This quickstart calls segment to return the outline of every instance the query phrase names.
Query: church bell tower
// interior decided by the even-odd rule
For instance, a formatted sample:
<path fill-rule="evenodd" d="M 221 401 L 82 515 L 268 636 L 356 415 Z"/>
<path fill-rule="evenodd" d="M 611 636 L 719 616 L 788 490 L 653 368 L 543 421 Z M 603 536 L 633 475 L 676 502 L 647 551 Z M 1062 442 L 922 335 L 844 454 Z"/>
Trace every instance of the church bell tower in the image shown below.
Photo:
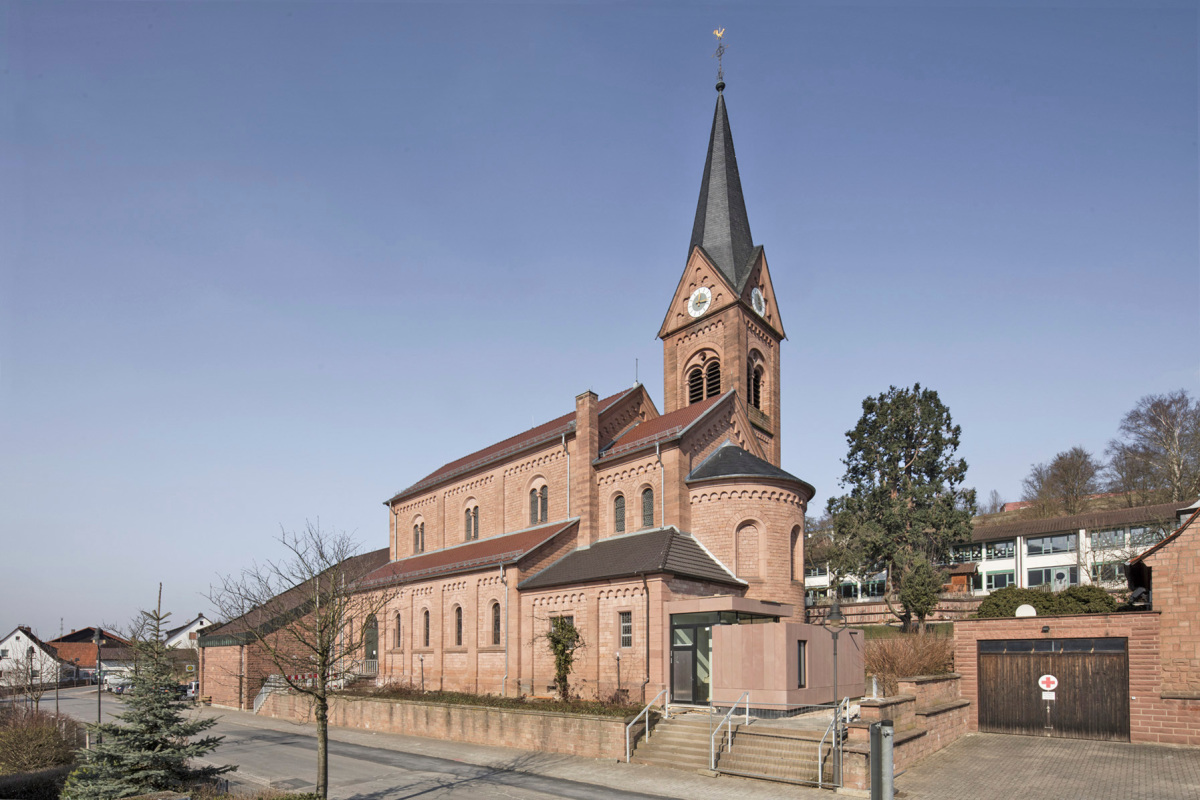
<path fill-rule="evenodd" d="M 745 409 L 769 462 L 780 466 L 780 345 L 785 336 L 763 248 L 753 244 L 723 92 L 726 85 L 719 79 L 717 101 L 686 265 L 658 335 L 664 346 L 664 414 L 733 390 Z"/>

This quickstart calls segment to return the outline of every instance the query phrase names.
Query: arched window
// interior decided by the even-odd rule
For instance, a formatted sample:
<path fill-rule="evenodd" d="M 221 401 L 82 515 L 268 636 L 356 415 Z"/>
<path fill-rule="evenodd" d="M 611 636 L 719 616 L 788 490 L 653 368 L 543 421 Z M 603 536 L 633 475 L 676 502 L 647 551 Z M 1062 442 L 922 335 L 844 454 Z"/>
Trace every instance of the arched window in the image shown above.
<path fill-rule="evenodd" d="M 645 528 L 653 527 L 654 523 L 654 494 L 652 488 L 645 488 L 642 493 L 642 527 Z"/>
<path fill-rule="evenodd" d="M 454 610 L 455 630 L 455 646 L 462 646 L 463 640 L 463 611 L 461 606 L 456 606 Z"/>
<path fill-rule="evenodd" d="M 532 489 L 530 492 L 530 526 L 538 524 L 538 496 L 537 489 Z"/>
<path fill-rule="evenodd" d="M 540 512 L 540 522 L 545 523 L 548 519 L 548 487 L 544 485 L 539 489 Z"/>
<path fill-rule="evenodd" d="M 403 643 L 402 614 L 398 611 L 395 616 L 395 647 L 399 649 L 403 648 Z"/>
<path fill-rule="evenodd" d="M 704 378 L 702 369 L 698 366 L 688 372 L 688 403 L 691 404 L 699 402 L 704 399 Z"/>
<path fill-rule="evenodd" d="M 465 526 L 464 539 L 469 542 L 472 538 L 472 510 L 469 508 L 465 510 Z"/>
<path fill-rule="evenodd" d="M 494 602 L 491 604 L 492 640 L 492 645 L 501 645 L 501 611 L 499 602 Z"/>
<path fill-rule="evenodd" d="M 423 521 L 414 525 L 413 532 L 413 553 L 418 554 L 424 552 L 425 546 L 424 525 Z"/>
<path fill-rule="evenodd" d="M 479 509 L 477 505 L 465 510 L 464 521 L 465 532 L 464 536 L 465 542 L 479 539 Z"/>
<path fill-rule="evenodd" d="M 792 531 L 791 538 L 790 558 L 791 562 L 791 580 L 801 580 L 803 567 L 803 540 L 802 531 L 800 526 L 795 526 Z"/>
<path fill-rule="evenodd" d="M 748 380 L 748 398 L 750 403 L 753 407 L 761 409 L 761 388 L 763 373 L 762 366 L 755 365 L 751 368 Z"/>
<path fill-rule="evenodd" d="M 705 372 L 706 378 L 706 397 L 713 397 L 721 394 L 721 372 L 719 362 L 712 360 L 708 365 Z"/>
<path fill-rule="evenodd" d="M 623 533 L 625 530 L 626 519 L 625 498 L 621 495 L 617 495 L 613 502 L 614 530 L 615 533 Z"/>
<path fill-rule="evenodd" d="M 427 608 L 423 613 L 423 646 L 427 648 L 430 646 L 430 613 Z"/>

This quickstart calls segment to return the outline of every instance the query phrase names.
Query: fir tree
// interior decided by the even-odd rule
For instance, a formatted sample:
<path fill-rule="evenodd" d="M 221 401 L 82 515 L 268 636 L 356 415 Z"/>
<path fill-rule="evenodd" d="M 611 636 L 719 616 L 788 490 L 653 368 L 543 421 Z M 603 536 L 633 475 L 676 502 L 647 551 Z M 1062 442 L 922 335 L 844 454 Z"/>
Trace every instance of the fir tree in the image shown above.
<path fill-rule="evenodd" d="M 94 742 L 92 749 L 81 751 L 81 764 L 68 781 L 62 796 L 66 800 L 108 800 L 162 791 L 177 791 L 237 768 L 229 766 L 191 767 L 189 761 L 213 751 L 224 737 L 210 736 L 193 741 L 194 737 L 215 725 L 216 719 L 190 719 L 186 717 L 187 702 L 181 698 L 162 634 L 167 615 L 161 612 L 161 584 L 159 605 L 154 612 L 142 612 L 151 635 L 136 645 L 142 649 L 142 667 L 132 680 L 131 692 L 126 695 L 125 711 L 116 717 L 120 722 L 88 726 Z"/>

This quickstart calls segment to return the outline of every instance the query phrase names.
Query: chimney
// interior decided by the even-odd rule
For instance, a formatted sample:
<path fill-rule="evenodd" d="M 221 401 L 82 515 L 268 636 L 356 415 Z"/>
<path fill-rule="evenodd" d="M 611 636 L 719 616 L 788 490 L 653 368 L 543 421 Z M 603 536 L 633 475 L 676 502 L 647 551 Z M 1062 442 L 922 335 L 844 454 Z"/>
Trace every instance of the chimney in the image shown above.
<path fill-rule="evenodd" d="M 580 544 L 592 544 L 598 539 L 598 489 L 593 472 L 592 462 L 599 456 L 598 396 L 590 390 L 576 396 L 575 443 L 571 467 L 571 507 L 573 515 L 580 517 Z"/>

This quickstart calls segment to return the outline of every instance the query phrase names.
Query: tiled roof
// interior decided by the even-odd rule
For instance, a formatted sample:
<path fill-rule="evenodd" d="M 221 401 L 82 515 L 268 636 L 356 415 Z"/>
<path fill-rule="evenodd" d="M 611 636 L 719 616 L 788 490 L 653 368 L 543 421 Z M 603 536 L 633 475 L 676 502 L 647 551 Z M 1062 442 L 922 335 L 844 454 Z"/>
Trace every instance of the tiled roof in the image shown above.
<path fill-rule="evenodd" d="M 309 599 L 309 586 L 296 586 L 281 593 L 271 600 L 268 608 L 260 606 L 226 623 L 207 627 L 202 630 L 198 639 L 199 646 L 217 646 L 244 642 L 233 641 L 233 637 L 246 637 L 252 631 L 277 624 L 281 617 L 303 606 Z M 390 554 L 387 547 L 347 559 L 340 567 L 348 580 L 356 581 L 388 562 Z"/>
<path fill-rule="evenodd" d="M 56 646 L 61 643 L 91 643 L 94 649 L 93 637 L 97 629 L 94 627 L 85 627 L 63 635 L 51 641 Z M 128 644 L 126 639 L 110 631 L 100 629 L 102 637 L 112 642 L 117 642 Z"/>
<path fill-rule="evenodd" d="M 57 657 L 57 651 L 56 647 L 45 642 L 35 635 L 29 627 L 19 625 L 6 636 L 0 639 L 0 641 L 5 641 L 19 632 L 30 641 L 35 644 L 48 655 L 52 657 Z"/>
<path fill-rule="evenodd" d="M 679 409 L 675 411 L 638 424 L 613 441 L 611 445 L 600 454 L 601 459 L 613 457 L 660 442 L 669 441 L 680 436 L 690 426 L 725 399 L 733 394 L 733 389 L 723 394 Z"/>
<path fill-rule="evenodd" d="M 187 622 L 182 625 L 167 631 L 163 634 L 164 640 L 169 640 L 195 623 L 202 620 L 207 621 L 203 614 L 201 613 L 194 619 Z"/>
<path fill-rule="evenodd" d="M 973 575 L 977 573 L 978 569 L 978 565 L 973 562 L 965 562 L 951 566 L 947 571 L 951 575 Z"/>
<path fill-rule="evenodd" d="M 535 575 L 520 583 L 518 589 L 527 590 L 592 581 L 649 574 L 666 573 L 734 585 L 744 585 L 690 535 L 670 527 L 602 539 L 588 547 L 576 550 Z"/>
<path fill-rule="evenodd" d="M 477 570 L 515 562 L 558 535 L 578 524 L 578 517 L 500 536 L 491 537 L 391 562 L 373 571 L 363 579 L 362 585 L 368 587 L 384 586 L 459 572 Z"/>
<path fill-rule="evenodd" d="M 690 473 L 685 480 L 689 483 L 712 479 L 742 477 L 759 478 L 769 478 L 797 483 L 807 488 L 811 495 L 816 491 L 811 485 L 782 469 L 727 441 L 718 448 Z"/>
<path fill-rule="evenodd" d="M 557 418 L 446 464 L 410 486 L 398 492 L 384 504 L 389 504 L 403 498 L 420 492 L 443 481 L 471 472 L 491 462 L 503 459 L 528 448 L 554 439 L 575 430 L 575 410 Z M 602 413 L 613 404 L 639 388 L 635 386 L 598 401 L 598 409 Z"/>
<path fill-rule="evenodd" d="M 1072 516 L 1039 519 L 974 527 L 971 540 L 978 542 L 1076 531 L 1083 529 L 1089 530 L 1140 523 L 1160 523 L 1174 520 L 1178 503 L 1167 503 L 1147 506 L 1086 513 Z"/>

